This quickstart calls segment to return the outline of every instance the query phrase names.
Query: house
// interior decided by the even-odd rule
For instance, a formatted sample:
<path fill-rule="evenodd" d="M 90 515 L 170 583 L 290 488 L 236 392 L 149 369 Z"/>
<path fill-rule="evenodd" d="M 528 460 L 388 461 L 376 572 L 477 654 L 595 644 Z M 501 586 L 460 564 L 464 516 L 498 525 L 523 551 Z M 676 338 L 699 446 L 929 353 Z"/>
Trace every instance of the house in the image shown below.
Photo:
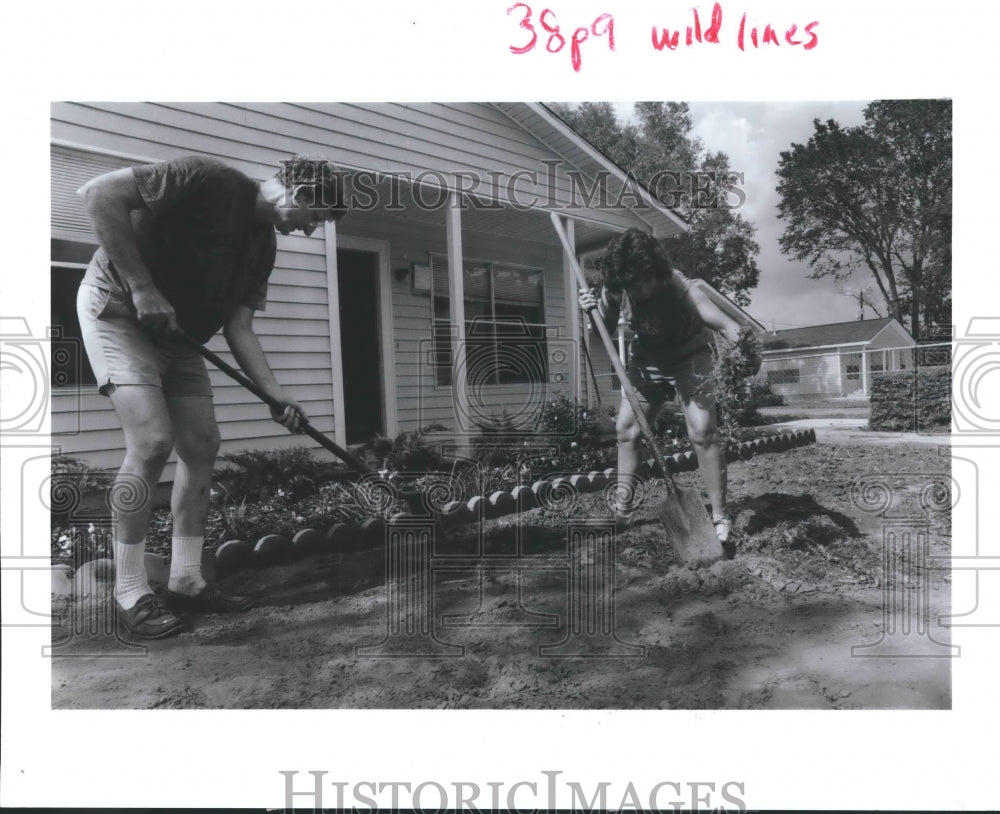
<path fill-rule="evenodd" d="M 885 372 L 913 368 L 916 342 L 895 318 L 880 318 L 790 329 L 766 333 L 763 337 L 762 365 L 758 377 L 776 393 L 792 400 L 819 398 L 867 398 L 871 391 L 871 379 Z"/>
<path fill-rule="evenodd" d="M 113 169 L 195 153 L 220 158 L 260 181 L 273 175 L 279 161 L 298 153 L 325 155 L 348 173 L 352 213 L 313 235 L 278 236 L 277 262 L 270 281 L 267 309 L 255 318 L 255 328 L 279 381 L 303 404 L 316 428 L 343 446 L 440 422 L 459 443 L 503 413 L 529 435 L 543 400 L 556 393 L 583 396 L 580 312 L 575 306 L 577 287 L 549 215 L 558 211 L 579 254 L 601 248 L 615 235 L 633 226 L 663 238 L 679 233 L 686 225 L 541 104 L 528 103 L 462 104 L 113 103 L 62 102 L 51 106 L 51 325 L 72 351 L 52 360 L 51 406 L 53 439 L 63 451 L 108 468 L 121 462 L 124 441 L 108 400 L 100 395 L 75 337 L 74 294 L 96 242 L 76 190 L 90 178 Z M 224 452 L 242 448 L 275 448 L 306 443 L 271 421 L 265 407 L 222 373 L 211 369 Z M 222 337 L 215 336 L 207 347 L 233 362 Z"/>

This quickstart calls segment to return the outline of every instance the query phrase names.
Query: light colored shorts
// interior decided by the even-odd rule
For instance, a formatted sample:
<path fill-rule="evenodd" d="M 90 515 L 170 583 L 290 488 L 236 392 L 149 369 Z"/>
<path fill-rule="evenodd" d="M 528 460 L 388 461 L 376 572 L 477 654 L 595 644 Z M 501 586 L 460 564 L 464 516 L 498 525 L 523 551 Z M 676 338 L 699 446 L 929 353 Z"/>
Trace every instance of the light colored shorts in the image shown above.
<path fill-rule="evenodd" d="M 714 359 L 711 349 L 707 347 L 678 362 L 660 364 L 655 361 L 655 357 L 630 358 L 627 370 L 630 381 L 635 388 L 650 404 L 659 405 L 679 397 L 683 403 L 696 396 L 714 397 L 716 386 L 714 371 Z"/>
<path fill-rule="evenodd" d="M 125 385 L 142 385 L 162 388 L 165 396 L 212 396 L 212 389 L 203 358 L 188 347 L 161 337 L 153 337 L 141 329 L 134 313 L 120 296 L 110 291 L 83 283 L 78 290 L 77 307 L 83 341 L 101 393 L 108 396 L 110 387 Z"/>

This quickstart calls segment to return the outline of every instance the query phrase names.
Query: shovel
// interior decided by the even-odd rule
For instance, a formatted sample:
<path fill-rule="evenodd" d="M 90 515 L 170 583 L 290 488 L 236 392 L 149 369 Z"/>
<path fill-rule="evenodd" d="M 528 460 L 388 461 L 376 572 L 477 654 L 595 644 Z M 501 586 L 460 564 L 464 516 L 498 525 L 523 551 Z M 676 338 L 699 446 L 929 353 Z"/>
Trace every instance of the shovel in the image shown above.
<path fill-rule="evenodd" d="M 227 363 L 217 355 L 196 341 L 178 328 L 171 337 L 179 340 L 194 350 L 272 408 L 280 412 L 287 406 L 263 391 L 252 381 Z M 317 430 L 303 417 L 300 424 L 302 432 L 343 461 L 360 474 L 373 474 L 374 470 L 347 450 L 339 446 Z"/>
<path fill-rule="evenodd" d="M 170 335 L 187 345 L 268 405 L 278 411 L 283 411 L 286 406 L 263 391 L 252 381 L 215 354 L 182 331 L 178 329 Z M 306 418 L 301 418 L 301 431 L 344 462 L 361 475 L 369 475 L 376 474 L 375 470 L 349 451 L 341 447 L 313 427 Z M 420 514 L 425 509 L 422 492 L 399 488 L 398 495 L 409 505 L 411 513 Z M 439 526 L 439 532 L 444 539 L 444 530 Z"/>
<path fill-rule="evenodd" d="M 601 338 L 640 428 L 645 436 L 662 471 L 667 495 L 657 506 L 657 512 L 668 537 L 681 560 L 687 563 L 705 563 L 724 558 L 724 552 L 697 490 L 678 487 L 670 473 L 663 456 L 656 444 L 650 425 L 606 327 L 594 309 L 589 312 L 591 323 Z M 551 219 L 581 288 L 585 289 L 589 287 L 558 214 L 553 211 Z"/>

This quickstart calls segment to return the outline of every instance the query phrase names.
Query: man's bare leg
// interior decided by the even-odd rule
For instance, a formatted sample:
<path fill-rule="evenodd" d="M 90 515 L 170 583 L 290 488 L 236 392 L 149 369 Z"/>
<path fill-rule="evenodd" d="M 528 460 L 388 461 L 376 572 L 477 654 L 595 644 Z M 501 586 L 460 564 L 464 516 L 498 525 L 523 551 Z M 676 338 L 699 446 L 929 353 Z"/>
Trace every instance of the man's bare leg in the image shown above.
<path fill-rule="evenodd" d="M 159 387 L 140 385 L 115 386 L 109 395 L 122 426 L 126 445 L 126 455 L 113 487 L 112 507 L 115 514 L 114 549 L 115 565 L 115 597 L 124 615 L 124 622 L 134 634 L 147 638 L 158 638 L 176 633 L 182 627 L 179 619 L 167 610 L 155 595 L 148 582 L 145 567 L 145 543 L 154 490 L 172 448 L 172 426 L 162 391 Z"/>

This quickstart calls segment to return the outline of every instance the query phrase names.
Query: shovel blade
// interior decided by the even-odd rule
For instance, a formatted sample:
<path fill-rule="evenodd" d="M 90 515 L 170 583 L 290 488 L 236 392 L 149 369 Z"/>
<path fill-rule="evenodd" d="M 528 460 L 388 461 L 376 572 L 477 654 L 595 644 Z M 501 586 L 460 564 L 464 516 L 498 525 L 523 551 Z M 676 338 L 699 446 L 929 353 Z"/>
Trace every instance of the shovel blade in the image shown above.
<path fill-rule="evenodd" d="M 698 492 L 692 489 L 679 488 L 658 504 L 657 512 L 669 540 L 682 562 L 692 564 L 706 564 L 722 559 L 724 555 L 724 551 Z"/>

